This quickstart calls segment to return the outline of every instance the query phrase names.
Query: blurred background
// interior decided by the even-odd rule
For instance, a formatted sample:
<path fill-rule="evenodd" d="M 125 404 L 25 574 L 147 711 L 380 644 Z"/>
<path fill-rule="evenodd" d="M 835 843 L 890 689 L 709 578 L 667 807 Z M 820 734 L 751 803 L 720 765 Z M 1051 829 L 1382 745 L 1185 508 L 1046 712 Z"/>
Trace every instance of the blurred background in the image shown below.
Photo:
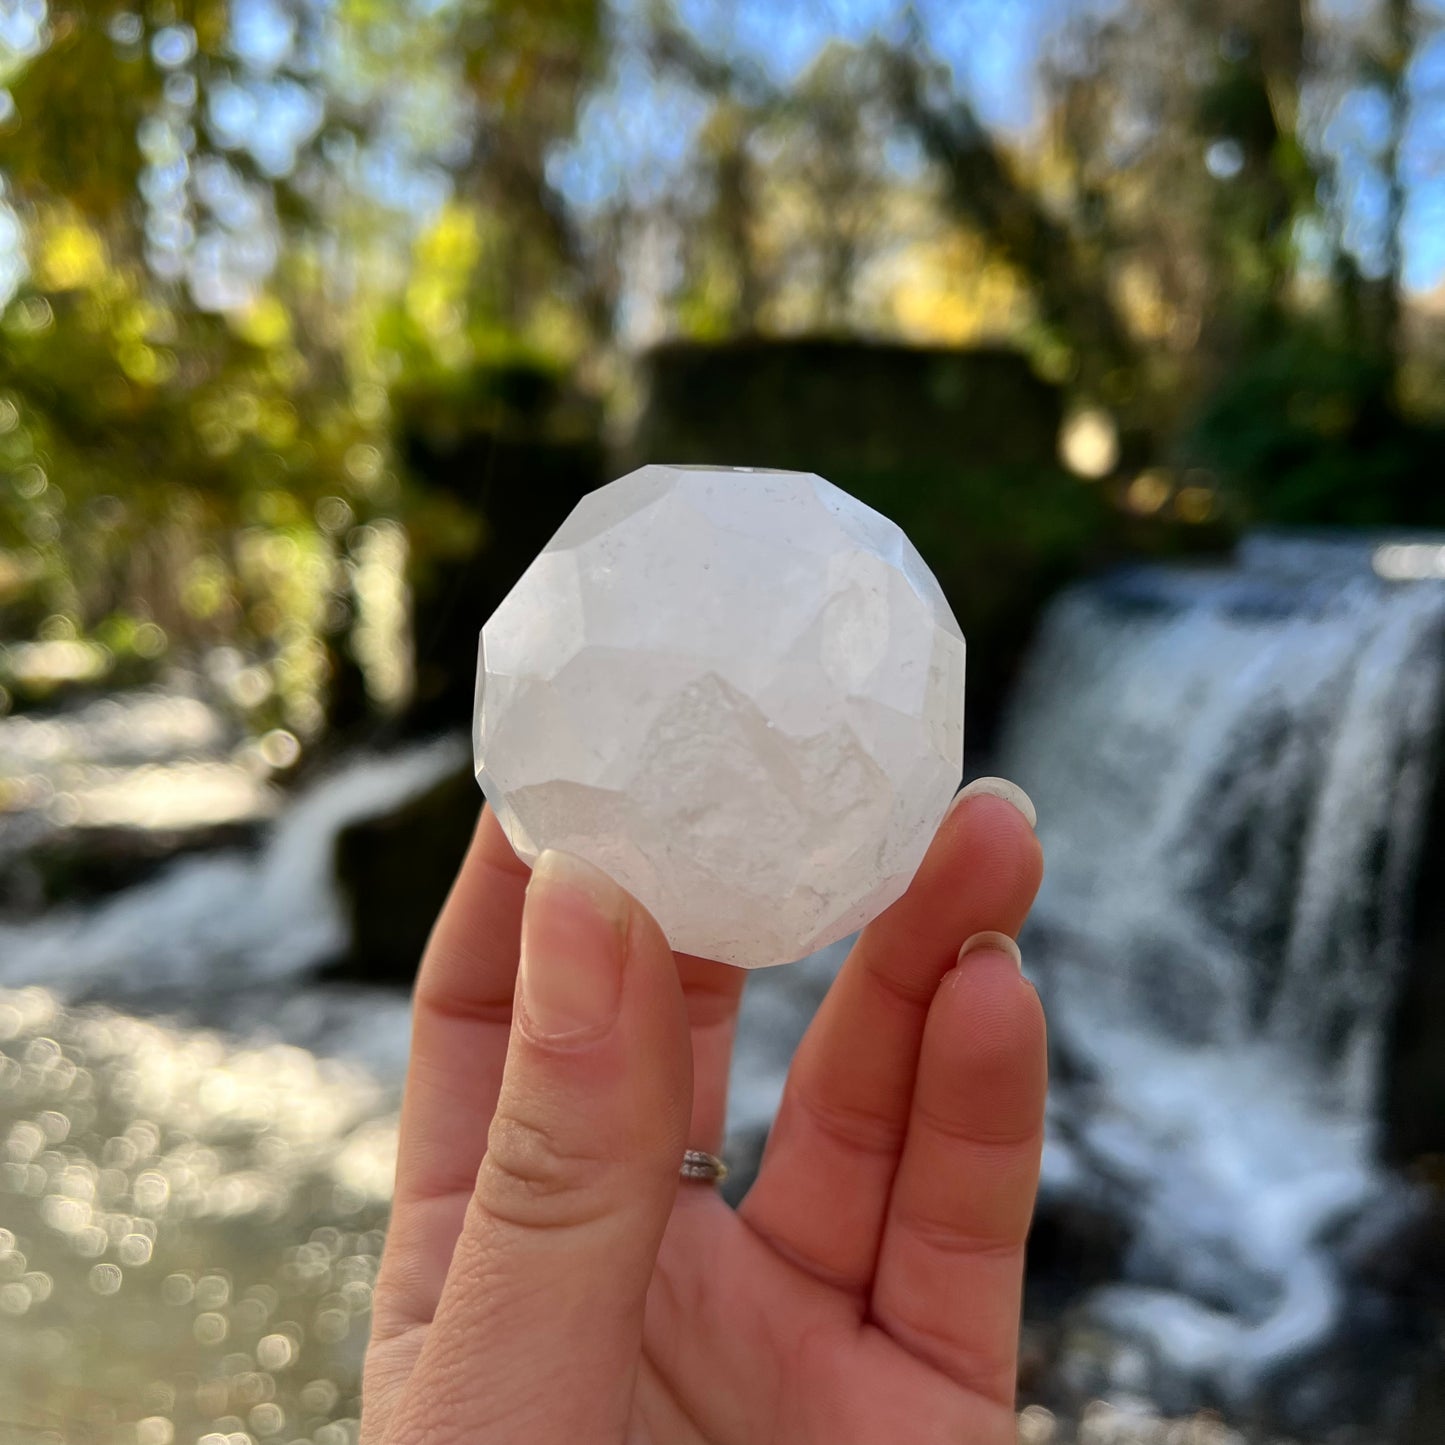
<path fill-rule="evenodd" d="M 1023 951 L 1051 1011 L 1055 1083 L 1024 1330 L 1022 1445 L 1438 1444 L 1445 1439 L 1445 39 L 1441 0 L 558 0 L 0 0 L 0 1442 L 355 1442 L 358 1370 L 386 1211 L 411 972 L 479 805 L 466 746 L 479 626 L 580 495 L 645 460 L 779 465 L 819 471 L 902 523 L 940 576 L 970 641 L 968 773 L 1006 772 L 1033 794 L 1051 870 Z M 745 1185 L 794 1043 L 839 959 L 836 951 L 750 981 L 734 1081 L 731 1149 Z"/>

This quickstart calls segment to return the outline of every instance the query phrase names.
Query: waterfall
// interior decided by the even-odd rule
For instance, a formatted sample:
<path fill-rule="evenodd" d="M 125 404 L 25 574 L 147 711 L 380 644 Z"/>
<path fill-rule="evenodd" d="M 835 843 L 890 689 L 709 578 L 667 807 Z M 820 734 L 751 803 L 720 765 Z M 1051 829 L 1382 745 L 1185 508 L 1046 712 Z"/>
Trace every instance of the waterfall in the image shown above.
<path fill-rule="evenodd" d="M 1379 561 L 1402 551 L 1361 541 L 1261 536 L 1247 541 L 1230 568 L 1140 568 L 1071 590 L 1051 608 L 1015 698 L 997 765 L 1037 801 L 1048 874 L 1023 949 L 1048 1008 L 1057 1061 L 1045 1171 L 1045 1194 L 1108 1196 L 1122 1203 L 1133 1229 L 1125 1282 L 1098 1293 L 1091 1306 L 1110 1326 L 1147 1341 L 1164 1367 L 1241 1398 L 1339 1327 L 1343 1286 L 1326 1235 L 1393 1188 L 1373 1163 L 1386 1026 L 1403 970 L 1414 882 L 1439 745 L 1445 666 L 1445 583 L 1389 581 Z"/>

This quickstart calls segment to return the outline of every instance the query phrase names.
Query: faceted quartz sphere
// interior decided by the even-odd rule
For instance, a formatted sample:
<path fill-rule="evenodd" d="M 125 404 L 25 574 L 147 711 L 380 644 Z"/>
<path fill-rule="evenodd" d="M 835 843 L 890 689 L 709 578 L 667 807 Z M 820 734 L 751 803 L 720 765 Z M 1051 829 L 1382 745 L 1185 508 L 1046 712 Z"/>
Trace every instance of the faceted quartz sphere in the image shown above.
<path fill-rule="evenodd" d="M 966 643 L 935 578 L 899 527 L 815 474 L 760 469 L 653 465 L 585 496 L 482 629 L 474 735 L 477 779 L 518 855 L 530 863 L 547 847 L 572 852 L 601 868 L 649 907 L 675 949 L 749 968 L 788 962 L 850 934 L 902 895 L 961 778 Z"/>

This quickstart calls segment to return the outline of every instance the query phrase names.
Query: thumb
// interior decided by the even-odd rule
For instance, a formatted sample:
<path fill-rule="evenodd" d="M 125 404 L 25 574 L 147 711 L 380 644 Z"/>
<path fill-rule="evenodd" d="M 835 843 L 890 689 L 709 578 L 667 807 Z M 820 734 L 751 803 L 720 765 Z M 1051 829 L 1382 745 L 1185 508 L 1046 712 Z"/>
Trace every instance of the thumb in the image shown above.
<path fill-rule="evenodd" d="M 516 998 L 503 1082 L 483 1161 L 434 1321 L 388 1436 L 391 1441 L 524 1441 L 531 1445 L 623 1442 L 631 1408 L 647 1289 L 677 1187 L 691 1103 L 691 1046 L 673 954 L 652 917 L 603 873 L 578 858 L 549 850 L 537 861 L 527 892 Z"/>

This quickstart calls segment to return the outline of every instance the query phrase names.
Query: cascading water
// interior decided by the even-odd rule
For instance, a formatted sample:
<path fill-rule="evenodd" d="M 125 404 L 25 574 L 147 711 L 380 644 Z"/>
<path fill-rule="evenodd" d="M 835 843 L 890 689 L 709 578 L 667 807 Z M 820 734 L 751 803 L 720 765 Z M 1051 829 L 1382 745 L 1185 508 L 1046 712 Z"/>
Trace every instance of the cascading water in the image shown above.
<path fill-rule="evenodd" d="M 457 769 L 467 757 L 461 737 L 447 737 L 390 755 L 357 756 L 315 784 L 284 812 L 259 851 L 234 848 L 177 861 L 162 874 L 98 904 L 60 910 L 38 921 L 0 926 L 0 988 L 42 983 L 65 999 L 94 998 L 150 1010 L 172 1011 L 241 1032 L 259 1028 L 308 1047 L 360 1058 L 386 1077 L 397 1078 L 404 1067 L 408 1006 L 403 996 L 387 990 L 349 990 L 311 986 L 310 975 L 345 951 L 349 931 L 334 874 L 336 837 L 349 823 L 394 809 Z"/>
<path fill-rule="evenodd" d="M 1439 747 L 1445 667 L 1445 584 L 1389 582 L 1376 573 L 1380 551 L 1364 542 L 1263 537 L 1247 542 L 1231 569 L 1145 568 L 1073 590 L 1051 610 L 1016 697 L 997 765 L 1037 800 L 1048 873 L 1023 949 L 1047 1003 L 1062 1076 L 1053 1091 L 1045 1196 L 1109 1194 L 1130 1218 L 1127 1282 L 1098 1293 L 1091 1306 L 1110 1326 L 1148 1342 L 1165 1369 L 1240 1399 L 1339 1327 L 1343 1290 L 1325 1235 L 1393 1188 L 1373 1164 L 1383 1039 L 1403 965 L 1417 862 Z"/>

